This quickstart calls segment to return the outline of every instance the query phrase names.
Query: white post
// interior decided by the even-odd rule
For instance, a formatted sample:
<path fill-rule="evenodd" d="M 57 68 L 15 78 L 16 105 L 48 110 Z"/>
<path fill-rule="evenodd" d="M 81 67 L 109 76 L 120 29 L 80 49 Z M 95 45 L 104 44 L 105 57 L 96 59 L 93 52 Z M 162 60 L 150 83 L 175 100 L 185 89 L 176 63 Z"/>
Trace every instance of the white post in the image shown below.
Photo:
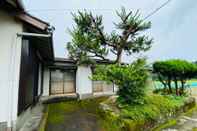
<path fill-rule="evenodd" d="M 9 84 L 8 91 L 8 117 L 7 124 L 8 128 L 9 128 L 13 127 L 14 129 L 13 125 L 15 125 L 15 121 L 17 118 L 18 97 L 19 83 L 20 71 L 21 53 L 22 39 L 15 36 L 12 38 L 14 39 L 12 44 L 11 42 L 10 52 L 11 50 L 9 66 L 8 80 Z"/>
<path fill-rule="evenodd" d="M 43 83 L 43 96 L 49 96 L 50 94 L 49 95 L 50 81 L 50 71 L 47 67 L 45 68 L 44 69 L 44 76 L 43 80 L 44 78 Z"/>

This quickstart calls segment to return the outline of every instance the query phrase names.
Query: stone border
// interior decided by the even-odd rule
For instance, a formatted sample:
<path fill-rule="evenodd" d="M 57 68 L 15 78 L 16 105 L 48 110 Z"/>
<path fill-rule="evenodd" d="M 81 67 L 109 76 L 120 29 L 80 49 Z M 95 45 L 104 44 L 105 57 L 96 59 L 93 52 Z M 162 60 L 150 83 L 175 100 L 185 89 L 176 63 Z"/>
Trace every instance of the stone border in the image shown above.
<path fill-rule="evenodd" d="M 39 125 L 38 131 L 45 131 L 48 117 L 49 109 L 48 104 L 46 108 L 45 106 L 44 112 L 42 118 L 42 119 Z"/>

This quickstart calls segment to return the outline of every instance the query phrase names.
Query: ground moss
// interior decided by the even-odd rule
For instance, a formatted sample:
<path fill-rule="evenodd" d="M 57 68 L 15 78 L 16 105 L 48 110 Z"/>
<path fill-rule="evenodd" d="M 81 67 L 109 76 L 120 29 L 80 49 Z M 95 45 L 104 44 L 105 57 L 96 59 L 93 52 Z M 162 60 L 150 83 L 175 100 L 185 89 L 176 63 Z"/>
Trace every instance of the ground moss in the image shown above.
<path fill-rule="evenodd" d="M 170 96 L 164 96 L 152 94 L 146 97 L 145 98 L 145 103 L 144 103 L 140 105 L 126 105 L 122 107 L 118 107 L 119 113 L 111 111 L 104 111 L 99 108 L 101 102 L 107 101 L 107 98 L 105 97 L 100 98 L 83 100 L 77 101 L 78 100 L 65 102 L 50 104 L 48 106 L 48 110 L 49 114 L 48 117 L 47 124 L 53 125 L 60 124 L 64 122 L 65 122 L 65 115 L 79 110 L 84 110 L 91 115 L 93 115 L 98 118 L 98 121 L 100 125 L 103 130 L 101 131 L 134 131 L 132 130 L 138 131 L 143 130 L 144 127 L 143 127 L 146 123 L 151 124 L 150 121 L 152 122 L 156 122 L 158 118 L 162 115 L 163 115 L 175 112 L 178 109 L 184 105 L 185 99 L 184 97 Z M 175 124 L 174 120 L 165 123 L 159 127 L 158 126 L 158 130 L 166 127 Z M 110 103 L 110 106 L 114 106 L 111 108 L 113 109 L 117 108 L 117 105 L 113 103 Z"/>
<path fill-rule="evenodd" d="M 193 128 L 192 131 L 197 131 L 197 127 L 195 128 Z"/>
<path fill-rule="evenodd" d="M 77 106 L 75 101 L 69 101 L 71 102 L 66 102 L 51 104 L 47 106 L 49 106 L 49 110 L 48 113 L 49 111 L 48 122 L 51 124 L 59 124 L 63 122 L 64 122 L 64 117 L 65 113 L 68 113 L 76 110 L 80 107 Z"/>
<path fill-rule="evenodd" d="M 171 127 L 177 124 L 177 120 L 176 119 L 172 119 L 170 120 L 169 120 L 163 124 L 158 126 L 159 127 L 154 128 L 153 131 L 160 131 L 169 127 Z"/>
<path fill-rule="evenodd" d="M 136 121 L 135 121 L 128 119 L 124 119 L 124 125 L 123 129 L 122 127 L 123 131 L 141 131 L 144 129 L 142 128 L 145 123 L 146 122 L 142 120 Z"/>
<path fill-rule="evenodd" d="M 184 113 L 183 115 L 190 117 L 193 115 L 193 112 L 197 112 L 197 105 L 195 105 L 195 106 Z"/>
<path fill-rule="evenodd" d="M 90 115 L 94 114 L 97 115 L 99 103 L 107 98 L 103 97 L 102 98 L 94 99 L 81 100 L 77 101 L 72 101 L 57 103 L 49 104 L 48 107 L 49 108 L 48 111 L 49 113 L 47 122 L 49 123 L 47 124 L 54 124 L 52 125 L 59 124 L 60 124 L 64 122 L 65 120 L 65 115 L 78 110 L 86 110 L 86 111 L 91 113 Z"/>

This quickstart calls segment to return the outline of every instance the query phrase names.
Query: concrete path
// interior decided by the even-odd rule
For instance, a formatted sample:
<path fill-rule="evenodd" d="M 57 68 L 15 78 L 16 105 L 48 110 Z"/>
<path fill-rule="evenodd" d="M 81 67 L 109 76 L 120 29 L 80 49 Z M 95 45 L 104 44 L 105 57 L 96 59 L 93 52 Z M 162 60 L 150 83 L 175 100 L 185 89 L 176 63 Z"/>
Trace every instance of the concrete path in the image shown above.
<path fill-rule="evenodd" d="M 63 124 L 55 125 L 48 125 L 46 131 L 102 131 L 102 130 L 99 126 L 97 119 L 97 117 L 93 114 L 89 113 L 84 110 L 78 110 L 78 111 L 68 114 L 65 115 L 65 122 Z"/>
<path fill-rule="evenodd" d="M 178 119 L 178 122 L 176 126 L 163 130 L 164 131 L 194 131 L 192 130 L 197 129 L 197 115 L 190 117 L 182 116 L 182 117 Z"/>
<path fill-rule="evenodd" d="M 30 109 L 27 112 L 26 110 L 26 115 L 25 113 L 22 119 L 24 120 L 20 120 L 22 121 L 18 123 L 22 125 L 23 125 L 20 129 L 19 131 L 37 131 L 38 128 L 41 120 L 42 118 L 43 112 L 43 108 L 44 108 L 42 104 L 40 103 L 38 103 L 34 108 Z"/>

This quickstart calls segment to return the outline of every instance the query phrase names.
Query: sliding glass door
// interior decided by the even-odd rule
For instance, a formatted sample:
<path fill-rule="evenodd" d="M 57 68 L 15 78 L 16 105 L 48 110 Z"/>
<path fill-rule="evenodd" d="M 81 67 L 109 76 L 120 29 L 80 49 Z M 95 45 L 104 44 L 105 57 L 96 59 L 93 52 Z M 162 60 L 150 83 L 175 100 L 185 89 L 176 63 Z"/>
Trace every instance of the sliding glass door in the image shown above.
<path fill-rule="evenodd" d="M 73 70 L 52 70 L 51 73 L 51 82 L 50 93 L 51 95 L 62 94 L 75 93 L 75 71 Z"/>

